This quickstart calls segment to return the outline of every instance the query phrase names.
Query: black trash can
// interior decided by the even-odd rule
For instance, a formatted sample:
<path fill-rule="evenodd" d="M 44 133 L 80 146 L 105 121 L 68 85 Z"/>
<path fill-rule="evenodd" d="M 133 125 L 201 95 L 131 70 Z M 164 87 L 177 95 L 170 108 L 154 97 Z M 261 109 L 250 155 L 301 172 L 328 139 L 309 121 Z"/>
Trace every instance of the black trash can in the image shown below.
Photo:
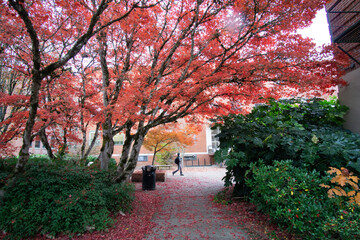
<path fill-rule="evenodd" d="M 155 190 L 156 176 L 156 167 L 155 167 L 151 165 L 147 165 L 142 167 L 143 174 L 142 179 L 142 190 Z"/>

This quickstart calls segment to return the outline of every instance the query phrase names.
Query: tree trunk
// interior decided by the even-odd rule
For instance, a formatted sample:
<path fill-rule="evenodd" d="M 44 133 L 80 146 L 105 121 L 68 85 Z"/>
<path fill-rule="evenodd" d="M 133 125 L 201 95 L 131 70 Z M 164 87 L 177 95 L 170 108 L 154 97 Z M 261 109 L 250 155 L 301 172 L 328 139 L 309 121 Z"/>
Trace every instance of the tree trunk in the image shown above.
<path fill-rule="evenodd" d="M 82 143 L 80 151 L 80 165 L 85 165 L 86 163 L 85 151 L 87 142 L 87 125 L 85 125 L 84 120 L 84 113 L 85 105 L 86 91 L 85 80 L 83 76 L 82 81 L 82 93 L 83 95 L 80 100 L 81 111 L 80 112 L 80 124 L 82 135 Z"/>
<path fill-rule="evenodd" d="M 67 147 L 67 131 L 68 130 L 64 129 L 63 134 L 63 144 L 60 148 L 58 152 L 58 156 L 62 157 L 65 156 Z"/>
<path fill-rule="evenodd" d="M 108 110 L 104 110 L 105 120 L 103 124 L 102 123 L 103 129 L 103 140 L 102 145 L 98 159 L 99 158 L 101 165 L 101 170 L 108 170 L 109 161 L 113 153 L 114 147 L 113 135 L 112 126 L 112 115 Z M 107 54 L 107 48 L 106 33 L 102 30 L 97 36 L 99 47 L 99 55 L 102 74 L 102 82 L 103 104 L 105 109 L 109 106 L 110 102 L 108 93 L 108 89 L 110 85 L 110 75 L 106 60 Z"/>
<path fill-rule="evenodd" d="M 119 165 L 117 171 L 116 178 L 115 176 L 114 181 L 119 182 L 124 182 L 129 180 L 137 164 L 138 158 L 140 151 L 142 145 L 146 134 L 148 132 L 144 129 L 139 129 L 137 133 L 134 138 L 129 141 L 125 141 L 122 154 Z"/>
<path fill-rule="evenodd" d="M 52 151 L 51 147 L 49 143 L 46 135 L 45 128 L 43 128 L 42 130 L 41 128 L 39 135 L 40 135 L 40 139 L 44 147 L 46 148 L 48 156 L 50 159 L 54 159 L 55 158 Z"/>
<path fill-rule="evenodd" d="M 111 116 L 109 116 L 105 121 L 103 124 L 103 138 L 102 145 L 99 156 L 100 164 L 101 162 L 100 168 L 103 170 L 108 170 L 109 161 L 112 156 L 114 148 L 114 144 L 113 137 L 112 129 Z"/>
<path fill-rule="evenodd" d="M 122 152 L 118 166 L 117 171 L 119 173 L 121 173 L 126 166 L 129 154 L 131 150 L 131 146 L 133 141 L 131 134 L 131 129 L 132 125 L 130 124 L 128 124 L 125 134 L 125 140 L 123 145 Z"/>
<path fill-rule="evenodd" d="M 82 140 L 82 142 L 80 150 L 80 165 L 82 165 L 82 166 L 86 164 L 85 150 L 86 148 L 87 140 L 86 140 L 87 138 L 86 129 L 82 127 L 84 126 L 81 124 Z"/>
<path fill-rule="evenodd" d="M 86 151 L 86 146 L 87 142 L 86 140 L 87 134 L 86 129 L 82 123 L 82 131 L 83 139 L 81 149 L 81 156 L 80 163 L 85 166 L 86 160 L 94 146 L 95 146 L 96 140 L 99 134 L 100 123 L 97 123 L 93 139 L 90 140 L 90 145 Z"/>
<path fill-rule="evenodd" d="M 18 173 L 24 172 L 24 170 L 25 166 L 29 159 L 29 152 L 32 140 L 32 133 L 33 127 L 35 123 L 35 118 L 36 118 L 39 101 L 38 97 L 41 86 L 41 82 L 42 80 L 40 75 L 38 71 L 33 71 L 32 83 L 31 88 L 30 105 L 29 116 L 27 122 L 26 120 L 26 124 L 23 136 L 23 143 L 19 153 L 19 157 L 16 166 L 15 171 L 16 175 Z"/>
<path fill-rule="evenodd" d="M 157 151 L 157 147 L 155 147 L 153 155 L 152 165 L 156 164 L 155 163 L 156 155 Z"/>

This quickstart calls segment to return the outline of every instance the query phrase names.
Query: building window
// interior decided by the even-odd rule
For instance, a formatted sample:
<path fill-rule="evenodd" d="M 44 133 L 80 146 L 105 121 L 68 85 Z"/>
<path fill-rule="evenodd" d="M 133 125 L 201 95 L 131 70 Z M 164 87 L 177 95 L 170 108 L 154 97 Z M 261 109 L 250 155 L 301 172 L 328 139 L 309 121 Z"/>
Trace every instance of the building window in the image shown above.
<path fill-rule="evenodd" d="M 90 131 L 89 134 L 89 145 L 91 145 L 91 143 L 95 135 L 95 131 Z M 95 142 L 95 146 L 98 145 L 100 145 L 100 131 L 97 137 Z"/>
<path fill-rule="evenodd" d="M 148 160 L 148 156 L 146 156 L 142 155 L 144 156 L 139 156 L 138 158 L 138 162 L 147 162 Z"/>
<path fill-rule="evenodd" d="M 184 155 L 184 161 L 192 161 L 197 160 L 197 155 Z"/>
<path fill-rule="evenodd" d="M 114 143 L 114 145 L 123 145 L 124 143 L 124 134 L 117 134 L 113 137 Z"/>
<path fill-rule="evenodd" d="M 211 132 L 211 146 L 214 151 L 218 150 L 219 148 L 219 144 L 220 146 L 219 138 L 215 135 L 218 135 L 220 132 L 219 128 L 215 128 L 217 129 L 212 129 Z"/>
<path fill-rule="evenodd" d="M 35 142 L 35 148 L 38 148 L 36 149 L 40 148 L 40 141 L 38 140 L 36 141 Z"/>

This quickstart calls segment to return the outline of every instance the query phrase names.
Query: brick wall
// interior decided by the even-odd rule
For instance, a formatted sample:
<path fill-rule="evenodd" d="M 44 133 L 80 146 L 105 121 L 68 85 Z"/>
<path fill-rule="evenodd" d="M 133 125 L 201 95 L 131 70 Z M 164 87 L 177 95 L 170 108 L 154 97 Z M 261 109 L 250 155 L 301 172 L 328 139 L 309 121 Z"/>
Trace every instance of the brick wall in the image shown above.
<path fill-rule="evenodd" d="M 353 58 L 360 62 L 360 12 L 360 0 L 333 0 L 326 4 L 327 15 L 330 29 L 331 38 L 333 42 L 338 42 L 339 46 Z M 352 71 L 360 67 L 360 66 L 356 61 L 352 61 L 349 67 L 348 71 Z M 338 38 L 351 27 L 355 27 L 353 31 L 343 39 Z"/>

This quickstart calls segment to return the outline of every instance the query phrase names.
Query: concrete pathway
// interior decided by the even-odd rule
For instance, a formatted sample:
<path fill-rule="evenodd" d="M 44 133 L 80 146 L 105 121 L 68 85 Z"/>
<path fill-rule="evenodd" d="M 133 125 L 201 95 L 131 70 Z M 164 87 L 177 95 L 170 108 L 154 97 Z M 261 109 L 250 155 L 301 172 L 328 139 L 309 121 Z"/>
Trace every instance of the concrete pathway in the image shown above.
<path fill-rule="evenodd" d="M 213 196 L 224 188 L 222 179 L 225 174 L 225 169 L 216 167 L 205 167 L 201 168 L 184 168 L 184 177 L 178 174 L 173 177 L 170 170 L 167 174 L 166 183 L 156 183 L 156 191 L 160 191 L 163 197 L 164 205 L 155 215 L 152 220 L 156 225 L 151 234 L 144 238 L 149 240 L 158 239 L 246 239 L 250 239 L 249 237 L 241 227 L 228 221 L 224 216 L 228 214 L 215 206 L 212 202 Z"/>

